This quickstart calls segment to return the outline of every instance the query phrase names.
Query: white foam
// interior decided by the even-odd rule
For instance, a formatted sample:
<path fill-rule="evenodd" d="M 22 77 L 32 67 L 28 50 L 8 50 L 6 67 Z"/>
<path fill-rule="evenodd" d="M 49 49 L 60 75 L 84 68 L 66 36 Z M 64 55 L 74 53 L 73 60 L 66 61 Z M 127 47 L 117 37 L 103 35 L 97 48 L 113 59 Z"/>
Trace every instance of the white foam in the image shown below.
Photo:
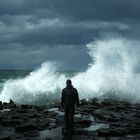
<path fill-rule="evenodd" d="M 8 80 L 5 84 L 0 96 L 0 100 L 8 102 L 10 100 L 8 99 L 13 99 L 15 102 L 20 103 L 31 103 L 44 104 L 46 101 L 46 104 L 50 102 L 50 103 L 59 98 L 60 96 L 60 89 L 65 85 L 64 80 L 65 82 L 65 76 L 57 73 L 54 66 L 52 64 L 48 63 L 43 63 L 41 67 L 41 68 L 38 69 L 30 73 L 30 75 L 22 79 L 12 80 Z"/>
<path fill-rule="evenodd" d="M 139 53 L 140 55 L 140 43 L 133 40 L 133 41 L 121 38 L 114 38 L 116 39 L 111 39 L 99 40 L 88 45 L 90 56 L 92 57 L 93 61 L 93 62 L 90 66 L 86 72 L 79 74 L 73 78 L 75 82 L 76 80 L 76 84 L 81 92 L 83 92 L 82 96 L 85 97 L 90 98 L 95 96 L 97 97 L 105 94 L 109 96 L 113 96 L 122 99 L 127 99 L 131 101 L 136 102 L 140 100 L 140 85 L 139 87 L 140 81 L 140 75 L 139 71 L 140 65 L 139 67 L 140 58 Z"/>
<path fill-rule="evenodd" d="M 86 72 L 79 73 L 75 76 L 71 78 L 73 82 L 73 85 L 77 88 L 79 92 L 80 98 L 86 98 L 88 99 L 94 97 L 98 97 L 102 95 L 113 96 L 117 98 L 126 99 L 136 102 L 140 101 L 140 64 L 139 66 L 140 59 L 140 42 L 135 41 L 121 38 L 110 38 L 106 39 L 98 40 L 87 45 L 89 52 L 88 52 L 91 57 L 93 61 L 89 66 Z M 43 64 L 40 68 L 30 73 L 30 75 L 22 79 L 12 80 L 8 80 L 5 84 L 3 89 L 0 95 L 0 100 L 5 101 L 9 101 L 10 98 L 14 100 L 15 102 L 20 103 L 35 103 L 39 104 L 50 103 L 60 99 L 61 90 L 65 85 L 66 78 L 64 74 L 57 73 L 56 71 L 57 67 L 52 64 L 47 62 Z"/>

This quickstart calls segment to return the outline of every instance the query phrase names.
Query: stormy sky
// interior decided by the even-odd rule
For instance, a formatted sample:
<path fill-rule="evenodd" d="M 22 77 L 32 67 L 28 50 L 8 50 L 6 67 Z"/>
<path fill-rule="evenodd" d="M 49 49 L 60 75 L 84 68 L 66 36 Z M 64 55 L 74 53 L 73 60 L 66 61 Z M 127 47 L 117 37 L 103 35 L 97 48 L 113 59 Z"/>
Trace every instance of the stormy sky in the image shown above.
<path fill-rule="evenodd" d="M 0 69 L 33 69 L 39 66 L 44 62 L 49 61 L 55 62 L 61 65 L 60 69 L 65 70 L 82 70 L 86 69 L 91 60 L 88 55 L 86 45 L 87 44 L 99 38 L 104 34 L 112 33 L 118 34 L 127 38 L 139 39 L 140 33 L 140 7 L 140 0 L 0 0 Z"/>

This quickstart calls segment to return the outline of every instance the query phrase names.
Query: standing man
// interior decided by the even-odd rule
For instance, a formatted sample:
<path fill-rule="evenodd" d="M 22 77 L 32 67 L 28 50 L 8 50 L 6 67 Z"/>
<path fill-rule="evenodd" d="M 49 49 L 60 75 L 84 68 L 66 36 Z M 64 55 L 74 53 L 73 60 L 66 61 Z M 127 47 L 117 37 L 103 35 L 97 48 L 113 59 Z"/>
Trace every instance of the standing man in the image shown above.
<path fill-rule="evenodd" d="M 74 131 L 73 132 L 74 123 L 74 116 L 75 108 L 75 104 L 76 104 L 78 108 L 79 104 L 79 99 L 77 90 L 72 85 L 72 83 L 70 79 L 69 78 L 66 82 L 66 87 L 62 90 L 61 103 L 62 107 L 64 107 L 65 117 L 65 128 L 66 132 L 70 133 L 71 135 Z"/>

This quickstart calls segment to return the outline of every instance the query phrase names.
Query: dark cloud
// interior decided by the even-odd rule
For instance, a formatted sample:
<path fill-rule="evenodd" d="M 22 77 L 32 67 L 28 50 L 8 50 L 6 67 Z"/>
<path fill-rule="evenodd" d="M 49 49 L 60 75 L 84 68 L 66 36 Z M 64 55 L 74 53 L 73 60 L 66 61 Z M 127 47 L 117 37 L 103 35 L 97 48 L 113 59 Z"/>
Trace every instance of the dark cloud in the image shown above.
<path fill-rule="evenodd" d="M 133 38 L 139 38 L 140 32 L 139 25 L 140 21 L 139 19 L 140 7 L 139 9 L 140 1 L 138 0 L 75 0 L 21 0 L 0 0 L 0 37 L 1 67 L 12 67 L 12 63 L 14 67 L 29 65 L 32 67 L 37 65 L 47 60 L 59 61 L 63 62 L 64 58 L 71 63 L 69 65 L 75 68 L 82 66 L 83 67 L 89 62 L 88 57 L 84 49 L 86 44 L 90 42 L 95 38 L 97 38 L 107 33 L 115 33 L 120 34 L 126 37 Z M 69 55 L 69 53 L 74 54 L 77 52 L 79 56 L 77 61 L 78 67 L 73 62 L 72 55 Z M 61 54 L 59 50 L 64 54 L 67 54 L 67 57 L 63 55 L 57 55 Z M 70 48 L 71 45 L 75 47 L 71 49 L 64 49 L 66 48 Z M 77 47 L 80 48 L 79 51 L 75 51 Z M 38 51 L 42 53 L 34 53 Z M 11 59 L 8 57 L 10 53 Z M 32 59 L 36 57 L 37 60 Z M 52 51 L 49 51 L 51 47 Z M 83 51 L 85 54 L 84 56 Z"/>
<path fill-rule="evenodd" d="M 23 69 L 32 69 L 38 67 L 41 63 L 49 61 L 54 62 L 60 64 L 58 65 L 61 70 L 83 70 L 87 67 L 87 63 L 83 63 L 83 60 L 86 60 L 86 62 L 90 63 L 90 58 L 85 52 L 89 51 L 84 47 L 86 46 L 59 46 L 51 47 L 51 48 L 46 46 L 38 48 L 37 47 L 33 49 L 29 48 L 26 48 L 25 50 L 21 47 L 20 49 L 17 45 L 17 47 L 13 47 L 13 49 L 8 50 L 6 49 L 2 51 L 0 51 L 0 68 L 2 69 L 3 67 L 13 69 L 11 68 L 18 69 L 16 68 Z M 82 59 L 81 61 L 81 57 L 82 55 Z M 73 61 L 74 60 L 76 61 Z"/>
<path fill-rule="evenodd" d="M 138 18 L 139 16 L 140 11 L 139 7 L 140 1 L 138 0 L 133 0 L 135 1 L 129 0 L 122 0 L 124 1 L 118 0 L 105 0 L 107 1 L 99 0 L 81 0 L 73 1 L 75 0 L 69 1 L 61 0 L 61 2 L 57 1 L 55 5 L 55 8 L 58 13 L 65 17 L 68 17 L 72 19 L 79 20 L 108 20 L 115 20 L 130 19 Z"/>

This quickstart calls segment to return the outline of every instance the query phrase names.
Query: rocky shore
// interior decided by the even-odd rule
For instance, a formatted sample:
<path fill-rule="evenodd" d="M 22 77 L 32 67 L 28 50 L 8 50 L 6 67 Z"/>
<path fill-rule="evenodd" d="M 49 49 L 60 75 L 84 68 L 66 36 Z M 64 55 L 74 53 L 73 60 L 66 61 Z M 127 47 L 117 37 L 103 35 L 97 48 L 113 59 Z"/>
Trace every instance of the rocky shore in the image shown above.
<path fill-rule="evenodd" d="M 4 103 L 0 102 L 0 140 L 140 140 L 140 104 L 131 104 L 126 102 L 113 100 L 109 99 L 103 100 L 102 101 L 95 98 L 93 100 L 87 101 L 83 99 L 79 108 L 76 108 L 75 117 L 75 135 L 69 136 L 71 135 L 63 135 L 63 126 L 64 116 L 63 109 L 59 108 L 59 106 L 55 108 L 50 109 L 45 106 L 20 105 L 16 105 L 11 99 L 9 103 Z"/>

